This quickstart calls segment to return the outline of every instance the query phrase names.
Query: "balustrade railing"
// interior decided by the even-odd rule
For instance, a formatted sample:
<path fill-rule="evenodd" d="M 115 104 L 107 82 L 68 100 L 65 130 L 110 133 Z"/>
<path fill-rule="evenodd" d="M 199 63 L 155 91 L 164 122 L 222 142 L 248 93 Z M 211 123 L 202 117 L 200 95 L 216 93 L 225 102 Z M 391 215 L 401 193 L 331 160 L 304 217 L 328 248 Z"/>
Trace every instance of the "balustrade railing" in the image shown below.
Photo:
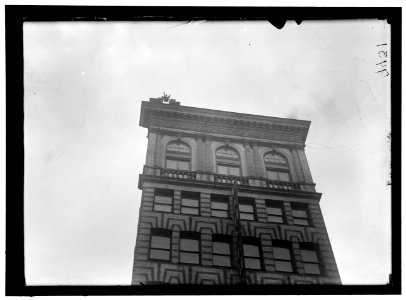
<path fill-rule="evenodd" d="M 196 173 L 194 172 L 187 171 L 183 170 L 165 169 L 161 169 L 161 176 L 184 179 L 196 179 Z"/>
<path fill-rule="evenodd" d="M 229 184 L 233 184 L 235 183 L 238 185 L 249 185 L 249 183 L 248 178 L 239 177 L 226 175 L 220 175 L 216 174 L 215 176 L 214 174 L 214 180 L 217 182 Z"/>
<path fill-rule="evenodd" d="M 219 183 L 229 184 L 231 185 L 235 183 L 238 185 L 243 185 L 257 187 L 265 187 L 270 189 L 285 190 L 290 191 L 307 190 L 314 191 L 314 184 L 309 184 L 305 185 L 291 182 L 275 181 L 263 178 L 256 178 L 242 177 L 226 175 L 216 174 L 211 172 L 193 171 L 170 169 L 148 166 L 144 166 L 144 174 L 148 175 L 161 176 L 172 178 L 205 181 L 209 181 Z"/>
<path fill-rule="evenodd" d="M 267 187 L 273 189 L 293 190 L 300 190 L 299 185 L 294 183 L 289 182 L 273 181 L 267 180 Z"/>

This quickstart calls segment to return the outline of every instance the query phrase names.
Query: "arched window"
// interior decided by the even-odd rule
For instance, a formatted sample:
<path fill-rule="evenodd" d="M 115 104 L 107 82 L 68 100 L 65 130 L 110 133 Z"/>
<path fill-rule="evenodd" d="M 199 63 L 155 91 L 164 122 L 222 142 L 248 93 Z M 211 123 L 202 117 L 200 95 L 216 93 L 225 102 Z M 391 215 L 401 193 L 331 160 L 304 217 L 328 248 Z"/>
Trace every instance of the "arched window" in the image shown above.
<path fill-rule="evenodd" d="M 289 165 L 285 157 L 278 153 L 274 151 L 270 152 L 269 152 L 264 155 L 264 160 L 267 176 L 268 178 L 272 180 L 285 181 L 290 181 Z"/>
<path fill-rule="evenodd" d="M 237 152 L 237 151 L 230 147 L 226 146 L 217 149 L 216 153 L 217 173 L 226 175 L 241 176 L 240 165 L 240 158 Z"/>
<path fill-rule="evenodd" d="M 191 153 L 190 149 L 188 145 L 180 141 L 176 141 L 168 144 L 166 148 L 166 168 L 182 170 L 190 170 L 191 160 Z"/>

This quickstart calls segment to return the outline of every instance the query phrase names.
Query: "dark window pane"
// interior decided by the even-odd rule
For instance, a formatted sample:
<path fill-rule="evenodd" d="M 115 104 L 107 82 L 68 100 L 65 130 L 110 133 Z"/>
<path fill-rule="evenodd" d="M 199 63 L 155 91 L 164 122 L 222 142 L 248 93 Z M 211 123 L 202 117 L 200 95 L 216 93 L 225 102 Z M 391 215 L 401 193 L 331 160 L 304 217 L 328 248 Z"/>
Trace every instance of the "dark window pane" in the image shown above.
<path fill-rule="evenodd" d="M 182 238 L 180 241 L 180 250 L 193 251 L 198 252 L 199 250 L 199 241 L 194 239 L 188 239 Z"/>
<path fill-rule="evenodd" d="M 151 249 L 150 252 L 150 258 L 152 259 L 169 260 L 170 256 L 170 252 L 169 250 L 165 250 Z"/>
<path fill-rule="evenodd" d="M 224 210 L 228 210 L 228 205 L 227 203 L 217 202 L 212 201 L 211 204 L 211 208 L 214 209 Z"/>
<path fill-rule="evenodd" d="M 253 213 L 253 206 L 251 205 L 243 204 L 239 204 L 239 208 L 240 212 L 244 212 Z"/>
<path fill-rule="evenodd" d="M 199 207 L 199 201 L 195 199 L 190 199 L 184 198 L 180 201 L 182 202 L 182 206 L 197 207 Z"/>
<path fill-rule="evenodd" d="M 181 213 L 184 214 L 189 214 L 198 215 L 199 213 L 199 209 L 197 208 L 186 207 L 182 207 L 181 209 Z"/>
<path fill-rule="evenodd" d="M 269 216 L 268 214 L 268 222 L 277 223 L 283 223 L 283 217 L 275 216 Z"/>
<path fill-rule="evenodd" d="M 188 263 L 199 264 L 199 255 L 200 254 L 196 253 L 180 252 L 180 262 L 183 263 Z"/>
<path fill-rule="evenodd" d="M 276 259 L 290 260 L 291 258 L 290 252 L 289 249 L 280 247 L 273 247 L 273 252 L 275 260 Z"/>
<path fill-rule="evenodd" d="M 276 215 L 282 216 L 283 215 L 282 208 L 278 207 L 266 207 L 267 214 Z"/>
<path fill-rule="evenodd" d="M 301 210 L 293 209 L 292 212 L 293 217 L 306 218 L 307 218 L 307 212 L 305 210 Z"/>
<path fill-rule="evenodd" d="M 230 165 L 229 170 L 229 174 L 235 176 L 240 176 L 240 168 L 238 167 L 231 167 Z"/>
<path fill-rule="evenodd" d="M 302 260 L 305 262 L 311 262 L 318 263 L 318 259 L 317 255 L 315 251 L 307 250 L 301 250 Z"/>
<path fill-rule="evenodd" d="M 172 203 L 172 197 L 168 196 L 155 195 L 155 202 L 158 203 L 163 204 L 167 204 L 171 205 Z"/>
<path fill-rule="evenodd" d="M 231 265 L 231 261 L 230 256 L 227 256 L 213 255 L 213 265 L 220 266 L 230 267 Z"/>
<path fill-rule="evenodd" d="M 244 213 L 240 213 L 240 219 L 245 220 L 254 220 L 254 215 L 252 214 Z"/>
<path fill-rule="evenodd" d="M 225 254 L 229 255 L 230 253 L 230 244 L 225 242 L 213 242 L 213 253 L 221 254 Z"/>
<path fill-rule="evenodd" d="M 183 170 L 187 170 L 191 169 L 189 167 L 189 162 L 187 161 L 179 161 L 178 164 L 178 169 Z"/>
<path fill-rule="evenodd" d="M 279 172 L 279 180 L 284 181 L 290 181 L 290 178 L 289 173 L 285 172 Z"/>
<path fill-rule="evenodd" d="M 151 247 L 154 248 L 166 249 L 170 249 L 170 237 L 158 236 L 151 236 Z"/>
<path fill-rule="evenodd" d="M 243 245 L 244 255 L 244 256 L 255 257 L 259 257 L 259 250 L 258 246 L 255 245 L 245 244 Z"/>
<path fill-rule="evenodd" d="M 305 273 L 310 274 L 318 274 L 322 273 L 320 271 L 319 265 L 317 264 L 307 263 L 302 264 L 304 265 L 304 269 Z"/>
<path fill-rule="evenodd" d="M 249 258 L 245 258 L 244 260 L 245 264 L 245 267 L 251 269 L 261 269 L 261 267 L 260 260 L 258 259 Z"/>
<path fill-rule="evenodd" d="M 154 211 L 170 212 L 172 211 L 172 206 L 167 205 L 155 204 L 154 205 Z"/>
<path fill-rule="evenodd" d="M 227 218 L 228 216 L 228 215 L 227 211 L 217 210 L 212 210 L 211 215 L 212 213 L 212 216 L 216 217 L 220 217 Z"/>
<path fill-rule="evenodd" d="M 294 224 L 297 225 L 305 225 L 305 226 L 309 225 L 309 223 L 307 219 L 294 219 Z"/>
<path fill-rule="evenodd" d="M 277 261 L 276 259 L 275 264 L 275 266 L 277 271 L 287 272 L 291 272 L 293 271 L 291 262 L 289 261 Z"/>

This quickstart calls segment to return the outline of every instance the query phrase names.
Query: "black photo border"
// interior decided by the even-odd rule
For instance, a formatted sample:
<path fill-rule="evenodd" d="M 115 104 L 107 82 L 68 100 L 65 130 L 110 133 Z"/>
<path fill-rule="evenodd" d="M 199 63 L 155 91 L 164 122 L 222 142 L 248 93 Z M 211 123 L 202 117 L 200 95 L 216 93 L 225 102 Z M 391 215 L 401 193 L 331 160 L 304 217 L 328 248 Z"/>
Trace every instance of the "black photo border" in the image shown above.
<path fill-rule="evenodd" d="M 319 295 L 334 294 L 339 295 L 362 294 L 401 294 L 401 288 L 401 152 L 401 21 L 402 9 L 398 7 L 218 7 L 196 6 L 185 7 L 173 6 L 68 6 L 26 5 L 5 5 L 6 66 L 6 277 L 6 296 L 67 295 L 250 295 L 265 295 L 269 294 L 284 295 Z M 349 20 L 351 19 L 387 19 L 391 26 L 391 133 L 389 137 L 391 145 L 391 172 L 392 200 L 392 273 L 388 285 L 346 285 L 248 286 L 230 286 L 160 285 L 159 287 L 149 286 L 26 286 L 24 271 L 24 133 L 23 129 L 24 117 L 23 103 L 24 93 L 23 70 L 24 66 L 23 53 L 23 23 L 41 21 L 127 21 L 148 20 L 181 21 L 204 20 L 267 20 L 275 27 L 282 28 L 286 20 L 294 20 L 299 23 L 304 20 Z"/>

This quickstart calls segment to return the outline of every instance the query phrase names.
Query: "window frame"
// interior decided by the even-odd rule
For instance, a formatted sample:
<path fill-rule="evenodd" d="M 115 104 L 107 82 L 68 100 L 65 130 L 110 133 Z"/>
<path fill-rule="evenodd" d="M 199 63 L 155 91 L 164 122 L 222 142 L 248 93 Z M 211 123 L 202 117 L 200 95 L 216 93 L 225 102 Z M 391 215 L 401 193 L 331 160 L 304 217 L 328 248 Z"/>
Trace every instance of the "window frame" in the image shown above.
<path fill-rule="evenodd" d="M 285 170 L 281 169 L 267 167 L 266 170 L 267 178 L 270 180 L 274 181 L 291 182 L 291 176 L 289 170 Z M 276 174 L 277 179 L 270 178 L 268 171 L 275 172 Z M 281 179 L 281 173 L 287 174 L 288 176 L 288 180 L 285 180 Z"/>
<path fill-rule="evenodd" d="M 306 275 L 310 275 L 319 276 L 324 274 L 324 270 L 320 251 L 319 246 L 319 245 L 315 243 L 303 242 L 299 244 L 301 258 L 303 265 L 304 272 Z M 312 252 L 316 255 L 317 261 L 318 262 L 314 262 L 309 260 L 304 260 L 304 256 L 302 251 L 308 251 Z M 306 272 L 306 268 L 304 267 L 307 265 L 313 265 L 311 266 L 317 265 L 319 272 L 319 273 Z"/>
<path fill-rule="evenodd" d="M 264 266 L 262 248 L 261 241 L 259 238 L 249 237 L 245 236 L 244 238 L 243 236 L 243 251 L 244 265 L 245 269 L 252 270 L 264 270 Z M 258 257 L 254 256 L 247 256 L 247 254 L 244 249 L 244 245 L 248 245 L 255 246 L 258 248 Z M 248 268 L 246 262 L 246 258 L 251 259 L 255 259 L 259 260 L 260 269 L 254 268 Z"/>
<path fill-rule="evenodd" d="M 216 169 L 216 173 L 220 175 L 229 176 L 242 177 L 241 158 L 239 153 L 235 148 L 228 146 L 221 146 L 216 149 L 215 153 Z M 222 149 L 225 149 L 234 151 L 237 154 L 238 158 L 228 157 L 224 157 L 218 156 L 218 151 Z M 238 168 L 238 171 L 239 175 L 235 175 L 230 173 L 230 168 Z M 219 166 L 224 167 L 228 170 L 226 174 L 222 173 L 219 172 Z"/>
<path fill-rule="evenodd" d="M 179 261 L 181 264 L 196 265 L 200 265 L 201 263 L 201 234 L 200 232 L 186 231 L 181 231 L 179 237 Z M 194 240 L 198 242 L 198 249 L 197 251 L 185 250 L 182 249 L 182 239 L 185 239 Z M 191 253 L 198 254 L 198 263 L 181 261 L 182 259 L 182 253 Z"/>
<path fill-rule="evenodd" d="M 255 221 L 257 220 L 256 205 L 256 203 L 255 198 L 245 197 L 238 197 L 238 202 L 239 218 L 240 220 Z M 248 205 L 252 206 L 252 213 L 253 219 L 249 219 L 243 218 L 241 217 L 241 213 L 246 214 L 251 214 L 251 213 L 243 211 L 242 213 L 241 208 L 240 204 L 241 205 Z"/>
<path fill-rule="evenodd" d="M 293 202 L 295 203 L 291 203 L 292 216 L 294 225 L 299 226 L 312 226 L 312 220 L 309 209 L 308 204 L 304 203 L 299 203 Z M 303 211 L 306 213 L 306 217 L 295 216 L 295 212 L 293 211 Z M 301 224 L 296 221 L 301 221 L 305 220 L 307 221 L 307 224 Z"/>
<path fill-rule="evenodd" d="M 200 216 L 200 193 L 197 192 L 183 191 L 181 193 L 181 205 L 180 210 L 181 214 L 192 215 Z M 197 207 L 188 205 L 184 205 L 183 202 L 184 199 L 195 200 L 197 201 Z M 184 208 L 198 209 L 197 210 L 197 214 L 191 213 L 186 213 L 181 210 Z"/>
<path fill-rule="evenodd" d="M 273 150 L 274 151 L 269 151 L 264 154 L 263 159 L 264 164 L 266 173 L 266 177 L 270 180 L 275 181 L 290 182 L 292 181 L 292 177 L 288 159 L 287 160 L 286 156 L 278 152 Z M 269 154 L 271 154 L 276 155 L 282 158 L 285 162 L 286 163 L 274 162 L 269 162 L 265 161 L 265 157 Z M 270 177 L 268 171 L 275 172 L 277 178 L 275 179 Z M 281 179 L 281 173 L 287 174 L 289 180 L 285 180 Z"/>
<path fill-rule="evenodd" d="M 284 205 L 283 201 L 267 199 L 265 202 L 267 218 L 267 222 L 269 223 L 280 224 L 285 224 L 286 222 L 285 212 Z M 281 210 L 281 215 L 280 215 L 273 213 L 269 213 L 268 208 L 272 209 L 273 208 L 277 208 Z M 282 218 L 282 222 L 278 222 L 272 221 L 269 220 L 269 217 L 278 217 Z"/>
<path fill-rule="evenodd" d="M 191 170 L 192 154 L 191 147 L 186 143 L 182 141 L 176 140 L 175 141 L 171 141 L 166 145 L 165 150 L 165 168 L 176 170 L 189 171 Z M 188 148 L 189 152 L 184 152 L 169 150 L 168 147 L 172 144 L 182 144 L 186 146 Z M 179 167 L 179 163 L 182 162 L 187 162 L 188 164 L 188 169 L 180 169 Z M 176 168 L 169 168 L 168 165 L 168 160 L 175 161 L 176 163 Z"/>
<path fill-rule="evenodd" d="M 211 217 L 222 218 L 229 218 L 230 216 L 230 207 L 229 203 L 230 199 L 229 196 L 225 195 L 217 194 L 211 194 L 210 204 L 211 210 Z M 226 210 L 214 208 L 212 204 L 214 202 L 220 203 L 224 203 L 227 205 L 227 209 Z M 220 216 L 215 216 L 213 215 L 213 211 L 220 212 L 218 211 L 226 212 L 226 217 Z"/>
<path fill-rule="evenodd" d="M 292 273 L 296 273 L 297 271 L 297 266 L 295 265 L 294 256 L 292 245 L 293 244 L 289 241 L 283 240 L 272 240 L 273 260 L 274 258 L 275 266 L 275 270 L 278 272 L 287 273 L 291 274 Z M 275 248 L 279 248 L 287 250 L 289 254 L 290 258 L 291 259 L 285 259 L 280 257 L 276 257 L 275 254 Z M 289 262 L 291 267 L 292 271 L 288 271 L 280 270 L 277 269 L 277 262 Z"/>
<path fill-rule="evenodd" d="M 217 234 L 213 234 L 212 237 L 212 265 L 218 267 L 232 268 L 234 267 L 233 258 L 233 245 L 232 240 L 233 242 L 233 237 L 229 235 Z M 229 255 L 225 254 L 216 252 L 215 251 L 214 243 L 219 243 L 228 244 L 229 248 Z M 215 264 L 214 259 L 215 256 L 220 257 L 228 257 L 231 265 L 227 266 Z"/>
<path fill-rule="evenodd" d="M 171 262 L 172 244 L 172 231 L 168 229 L 158 228 L 151 228 L 149 244 L 148 255 L 148 259 L 154 261 L 162 261 Z M 154 236 L 164 237 L 169 238 L 169 249 L 164 248 L 152 247 L 152 241 Z M 169 259 L 155 258 L 151 257 L 151 250 L 154 250 L 167 251 L 169 255 Z"/>
<path fill-rule="evenodd" d="M 174 196 L 174 191 L 169 189 L 163 189 L 157 188 L 155 189 L 154 190 L 153 208 L 153 212 L 154 211 L 166 213 L 171 213 L 173 212 Z M 171 199 L 171 204 L 167 204 L 163 202 L 157 202 L 157 200 L 156 196 L 166 197 L 170 197 Z M 157 210 L 156 208 L 156 205 L 165 206 L 165 207 L 169 207 L 171 208 L 170 211 L 161 210 Z"/>
<path fill-rule="evenodd" d="M 177 170 L 186 171 L 190 171 L 191 167 L 191 165 L 190 160 L 183 159 L 170 157 L 167 156 L 165 160 L 165 167 L 168 169 Z M 176 168 L 172 168 L 168 167 L 168 160 L 173 161 L 176 163 Z M 180 163 L 181 162 L 186 162 L 188 163 L 188 167 L 189 168 L 185 169 L 179 167 Z"/>

